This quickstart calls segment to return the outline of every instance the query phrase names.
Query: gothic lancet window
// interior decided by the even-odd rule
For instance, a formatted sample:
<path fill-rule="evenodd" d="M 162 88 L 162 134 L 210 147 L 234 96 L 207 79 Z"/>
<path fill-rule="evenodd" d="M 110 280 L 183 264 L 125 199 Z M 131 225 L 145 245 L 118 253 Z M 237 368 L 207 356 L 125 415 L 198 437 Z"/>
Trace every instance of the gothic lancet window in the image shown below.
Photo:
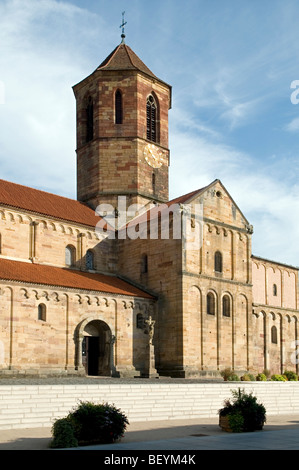
<path fill-rule="evenodd" d="M 207 295 L 207 314 L 211 315 L 215 315 L 215 297 L 213 293 L 209 292 Z"/>
<path fill-rule="evenodd" d="M 117 90 L 115 94 L 115 124 L 122 124 L 123 120 L 123 112 L 122 93 L 119 91 L 121 90 Z"/>
<path fill-rule="evenodd" d="M 92 140 L 93 138 L 93 113 L 94 115 L 93 106 L 93 102 L 91 97 L 89 97 L 86 109 L 86 142 L 88 142 Z"/>
<path fill-rule="evenodd" d="M 147 99 L 146 107 L 147 127 L 147 139 L 153 141 L 153 142 L 157 142 L 157 105 L 155 100 L 153 96 L 151 94 Z"/>
<path fill-rule="evenodd" d="M 275 284 L 273 284 L 273 296 L 277 296 L 277 285 Z"/>
<path fill-rule="evenodd" d="M 222 255 L 218 250 L 215 254 L 214 261 L 214 268 L 215 272 L 222 273 L 222 267 L 223 269 L 222 262 Z"/>

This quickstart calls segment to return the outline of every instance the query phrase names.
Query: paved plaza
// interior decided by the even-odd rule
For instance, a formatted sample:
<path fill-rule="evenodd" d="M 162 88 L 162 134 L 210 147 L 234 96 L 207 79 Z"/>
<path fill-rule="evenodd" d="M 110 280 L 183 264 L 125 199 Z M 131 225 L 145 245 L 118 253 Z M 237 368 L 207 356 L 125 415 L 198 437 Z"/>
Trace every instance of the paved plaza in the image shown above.
<path fill-rule="evenodd" d="M 119 443 L 75 448 L 74 450 L 128 451 L 133 450 L 166 450 L 237 450 L 299 450 L 299 414 L 293 415 L 269 416 L 263 430 L 251 433 L 232 434 L 222 431 L 219 427 L 217 417 L 213 419 L 175 420 L 133 423 L 129 425 L 124 437 Z M 32 429 L 0 430 L 0 450 L 48 450 L 53 451 L 49 446 L 51 439 L 51 428 L 33 428 Z"/>

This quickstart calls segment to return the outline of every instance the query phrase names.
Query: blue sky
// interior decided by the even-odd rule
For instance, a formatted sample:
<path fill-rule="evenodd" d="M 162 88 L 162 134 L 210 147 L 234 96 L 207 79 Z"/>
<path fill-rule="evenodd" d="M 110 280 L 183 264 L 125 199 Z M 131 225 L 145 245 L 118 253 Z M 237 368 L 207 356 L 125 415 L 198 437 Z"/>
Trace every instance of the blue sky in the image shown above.
<path fill-rule="evenodd" d="M 173 102 L 169 116 L 171 160 L 170 175 L 170 198 L 202 187 L 219 178 L 254 228 L 253 254 L 299 266 L 299 183 L 299 105 L 291 102 L 291 83 L 299 79 L 298 1 L 256 0 L 154 0 L 100 0 L 92 1 L 70 0 L 0 0 L 0 178 L 12 181 L 70 197 L 76 198 L 75 105 L 72 86 L 91 73 L 120 42 L 122 11 L 126 11 L 126 42 L 156 75 L 173 86 Z"/>

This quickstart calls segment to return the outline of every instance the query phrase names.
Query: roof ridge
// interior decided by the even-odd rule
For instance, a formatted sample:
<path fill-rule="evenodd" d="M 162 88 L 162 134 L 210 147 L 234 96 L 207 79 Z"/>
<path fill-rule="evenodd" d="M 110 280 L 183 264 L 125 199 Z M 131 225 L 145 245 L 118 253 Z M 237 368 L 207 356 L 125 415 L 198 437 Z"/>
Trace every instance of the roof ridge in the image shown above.
<path fill-rule="evenodd" d="M 115 55 L 117 51 L 123 44 L 121 42 L 120 44 L 113 49 L 113 50 L 104 60 L 97 68 L 98 69 L 102 68 L 107 67 Z"/>
<path fill-rule="evenodd" d="M 130 47 L 125 44 L 121 44 L 123 45 L 125 49 L 130 62 L 135 69 L 137 69 L 136 65 L 134 64 L 130 54 L 130 49 L 131 51 Z"/>

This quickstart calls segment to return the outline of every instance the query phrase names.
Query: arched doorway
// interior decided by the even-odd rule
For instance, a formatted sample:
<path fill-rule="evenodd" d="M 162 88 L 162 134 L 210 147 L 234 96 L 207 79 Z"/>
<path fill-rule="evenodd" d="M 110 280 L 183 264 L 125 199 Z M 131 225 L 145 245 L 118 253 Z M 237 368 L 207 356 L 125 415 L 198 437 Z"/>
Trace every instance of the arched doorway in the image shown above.
<path fill-rule="evenodd" d="M 82 346 L 82 364 L 85 369 L 87 375 L 92 376 L 111 376 L 111 349 L 112 345 L 111 338 L 111 331 L 108 325 L 104 322 L 100 320 L 93 320 L 86 324 L 83 331 Z"/>

